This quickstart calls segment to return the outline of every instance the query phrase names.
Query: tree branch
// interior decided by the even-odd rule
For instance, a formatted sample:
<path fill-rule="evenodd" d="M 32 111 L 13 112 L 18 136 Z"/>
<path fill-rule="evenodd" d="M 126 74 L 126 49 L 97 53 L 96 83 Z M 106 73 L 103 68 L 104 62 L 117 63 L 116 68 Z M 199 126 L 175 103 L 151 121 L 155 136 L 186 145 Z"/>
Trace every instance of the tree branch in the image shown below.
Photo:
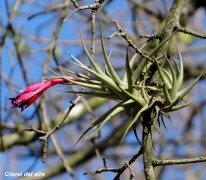
<path fill-rule="evenodd" d="M 204 155 L 203 157 L 193 158 L 184 159 L 172 160 L 165 160 L 153 159 L 152 163 L 154 164 L 152 165 L 156 167 L 157 166 L 175 165 L 182 164 L 196 163 L 201 162 L 206 162 L 206 158 Z"/>
<path fill-rule="evenodd" d="M 206 39 L 206 34 L 203 34 L 189 29 L 182 27 L 179 25 L 177 27 L 178 31 L 183 33 L 191 35 L 199 38 Z"/>
<path fill-rule="evenodd" d="M 155 180 L 154 169 L 152 159 L 153 161 L 153 154 L 152 139 L 151 124 L 148 122 L 151 122 L 150 115 L 146 116 L 144 116 L 143 121 L 143 130 L 142 145 L 143 157 L 144 167 L 144 171 L 146 180 Z"/>

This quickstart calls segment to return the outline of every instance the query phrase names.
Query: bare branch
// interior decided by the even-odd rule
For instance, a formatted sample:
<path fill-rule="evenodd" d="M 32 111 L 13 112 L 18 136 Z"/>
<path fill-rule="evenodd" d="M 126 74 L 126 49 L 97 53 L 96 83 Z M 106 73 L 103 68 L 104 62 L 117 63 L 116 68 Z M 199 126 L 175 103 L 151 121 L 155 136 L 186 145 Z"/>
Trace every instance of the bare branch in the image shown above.
<path fill-rule="evenodd" d="M 206 157 L 202 156 L 204 157 L 192 158 L 185 159 L 171 160 L 162 160 L 154 159 L 153 161 L 153 165 L 156 166 L 154 167 L 159 166 L 173 165 L 184 164 L 197 163 L 202 162 L 206 162 Z"/>

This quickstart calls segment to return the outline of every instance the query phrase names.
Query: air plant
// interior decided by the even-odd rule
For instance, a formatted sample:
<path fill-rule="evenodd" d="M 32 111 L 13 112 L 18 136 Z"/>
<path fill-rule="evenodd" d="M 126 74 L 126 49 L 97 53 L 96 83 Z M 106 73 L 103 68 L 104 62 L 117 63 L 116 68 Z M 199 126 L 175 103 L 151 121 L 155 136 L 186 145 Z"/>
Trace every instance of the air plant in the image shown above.
<path fill-rule="evenodd" d="M 174 60 L 174 66 L 168 58 L 163 55 L 159 58 L 155 58 L 153 55 L 163 44 L 159 45 L 156 49 L 148 54 L 152 61 L 144 62 L 142 66 L 138 66 L 135 70 L 133 65 L 137 57 L 137 53 L 129 60 L 128 50 L 127 51 L 125 62 L 125 72 L 122 78 L 118 76 L 110 61 L 110 55 L 107 54 L 102 32 L 102 26 L 101 29 L 101 44 L 105 62 L 105 70 L 100 68 L 90 54 L 83 40 L 82 35 L 81 38 L 83 47 L 90 63 L 91 68 L 86 66 L 69 52 L 68 53 L 75 61 L 69 61 L 87 72 L 87 75 L 75 72 L 63 67 L 59 66 L 58 67 L 62 75 L 50 70 L 57 75 L 56 79 L 56 84 L 68 83 L 88 88 L 86 91 L 65 91 L 63 92 L 89 95 L 97 97 L 113 99 L 118 102 L 115 106 L 107 111 L 89 126 L 81 136 L 77 142 L 78 143 L 83 136 L 94 127 L 98 125 L 97 129 L 94 133 L 98 132 L 104 124 L 111 120 L 112 117 L 131 108 L 133 111 L 130 123 L 126 129 L 122 139 L 123 140 L 127 133 L 138 123 L 144 121 L 144 115 L 149 113 L 151 122 L 157 130 L 156 121 L 159 123 L 160 117 L 164 126 L 163 116 L 169 117 L 169 113 L 188 106 L 191 102 L 181 104 L 181 103 L 186 95 L 198 81 L 201 75 L 195 79 L 195 81 L 187 87 L 183 89 L 181 89 L 183 82 L 184 75 L 183 60 L 181 54 L 177 48 L 179 56 L 179 64 L 178 66 Z M 23 94 L 18 95 L 16 98 L 11 98 L 12 102 L 12 107 L 20 107 L 22 110 L 30 105 L 49 87 L 55 84 L 51 84 L 52 81 L 48 81 L 41 84 L 41 88 L 35 88 L 35 92 L 27 92 L 28 88 L 22 91 Z M 152 64 L 156 65 L 160 78 L 160 82 L 156 85 L 151 86 L 148 82 L 149 75 L 147 70 Z M 164 69 L 159 62 L 160 58 L 164 58 L 169 66 L 169 70 Z M 29 93 L 27 98 L 21 98 L 28 93 Z M 34 86 L 28 86 L 33 88 Z"/>

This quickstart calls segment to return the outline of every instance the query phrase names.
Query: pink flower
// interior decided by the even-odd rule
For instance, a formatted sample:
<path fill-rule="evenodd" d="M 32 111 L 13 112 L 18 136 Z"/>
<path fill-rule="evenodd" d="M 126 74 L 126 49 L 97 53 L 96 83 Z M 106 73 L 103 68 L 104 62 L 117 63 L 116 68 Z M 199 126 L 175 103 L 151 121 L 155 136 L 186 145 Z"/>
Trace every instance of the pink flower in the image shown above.
<path fill-rule="evenodd" d="M 9 98 L 11 101 L 11 108 L 17 108 L 15 107 L 21 108 L 21 112 L 22 111 L 36 101 L 41 95 L 44 91 L 53 86 L 57 84 L 60 84 L 69 83 L 68 81 L 62 78 L 56 78 L 43 82 L 33 84 L 19 91 L 19 94 L 14 98 Z M 78 81 L 78 80 L 74 78 L 69 78 L 73 81 Z"/>

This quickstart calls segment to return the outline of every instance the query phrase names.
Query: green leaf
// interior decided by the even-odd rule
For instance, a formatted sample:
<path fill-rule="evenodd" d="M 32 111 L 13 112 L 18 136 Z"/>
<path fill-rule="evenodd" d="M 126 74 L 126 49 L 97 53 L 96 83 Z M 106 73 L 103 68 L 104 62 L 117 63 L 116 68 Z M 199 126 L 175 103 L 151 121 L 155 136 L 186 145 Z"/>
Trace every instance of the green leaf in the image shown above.
<path fill-rule="evenodd" d="M 134 83 L 132 71 L 129 63 L 128 46 L 127 48 L 126 63 L 126 72 L 128 84 L 129 93 L 130 91 L 131 93 L 134 86 Z"/>
<path fill-rule="evenodd" d="M 167 88 L 164 82 L 163 85 L 163 91 L 165 99 L 167 104 L 171 104 L 172 102 L 172 100 L 169 93 Z"/>
<path fill-rule="evenodd" d="M 100 23 L 100 27 L 101 41 L 102 48 L 105 61 L 109 72 L 113 80 L 116 81 L 117 84 L 122 85 L 123 85 L 122 81 L 120 79 L 117 75 L 111 63 L 110 62 L 106 52 L 106 50 L 103 38 L 102 25 L 102 23 Z"/>
<path fill-rule="evenodd" d="M 95 71 L 103 76 L 106 75 L 104 73 L 95 62 L 89 53 L 83 40 L 82 34 L 80 34 L 81 40 L 85 51 L 90 62 L 92 66 L 95 70 Z"/>
<path fill-rule="evenodd" d="M 143 112 L 149 109 L 154 103 L 149 104 L 151 105 L 145 104 L 146 105 L 141 108 L 133 119 L 132 121 L 127 128 L 121 140 L 121 142 L 122 142 L 128 132 L 134 124 L 138 122 L 139 119 Z"/>
<path fill-rule="evenodd" d="M 163 67 L 162 69 L 163 71 L 170 83 L 171 85 L 173 80 L 172 77 L 169 72 L 167 72 Z"/>
<path fill-rule="evenodd" d="M 68 81 L 69 82 L 74 83 L 72 84 L 77 85 L 85 87 L 96 90 L 102 90 L 102 86 L 98 85 L 96 85 L 89 83 L 91 84 L 87 83 L 86 83 L 74 81 L 66 77 L 61 77 L 64 79 Z"/>
<path fill-rule="evenodd" d="M 128 105 L 124 107 L 120 107 L 116 108 L 117 109 L 112 112 L 112 114 L 111 112 L 109 116 L 107 116 L 107 117 L 101 124 L 98 128 L 93 134 L 95 134 L 101 129 L 103 125 L 107 122 L 114 116 L 119 113 L 123 111 L 126 111 L 124 110 L 129 108 L 127 107 L 129 107 L 133 104 L 129 104 L 131 105 Z"/>
<path fill-rule="evenodd" d="M 103 92 L 91 92 L 77 91 L 71 91 L 65 90 L 61 90 L 59 91 L 75 94 L 80 94 L 94 96 L 104 98 L 115 99 L 115 100 L 119 99 L 119 95 L 118 97 L 115 93 L 106 93 L 102 91 Z"/>
<path fill-rule="evenodd" d="M 190 105 L 193 101 L 193 100 L 189 102 L 181 105 L 173 106 L 170 110 L 170 112 L 179 110 L 180 109 L 184 108 Z"/>
<path fill-rule="evenodd" d="M 142 86 L 141 91 L 144 99 L 147 104 L 149 102 L 149 98 L 145 90 L 145 77 L 142 82 Z"/>
<path fill-rule="evenodd" d="M 179 66 L 179 71 L 177 81 L 176 87 L 177 85 L 176 89 L 177 88 L 178 91 L 182 85 L 183 82 L 184 72 L 183 62 L 181 54 L 177 46 L 176 46 L 179 56 L 180 61 Z"/>
<path fill-rule="evenodd" d="M 178 75 L 180 70 L 180 69 L 175 60 L 172 56 L 170 56 L 172 61 L 173 61 L 174 65 L 176 69 L 175 69 Z"/>
<path fill-rule="evenodd" d="M 133 67 L 135 61 L 138 54 L 136 52 L 129 61 L 129 63 L 130 67 Z M 123 83 L 124 82 L 129 80 L 127 80 L 127 75 L 126 70 L 122 78 Z M 134 80 L 134 76 L 133 74 L 133 78 Z M 127 58 L 127 57 L 126 56 L 126 58 Z M 132 69 L 133 68 L 131 68 L 131 69 Z"/>
<path fill-rule="evenodd" d="M 152 124 L 158 133 L 160 136 L 161 134 L 156 124 L 158 117 L 159 116 L 156 116 Z"/>
<path fill-rule="evenodd" d="M 165 111 L 169 112 L 173 106 L 176 106 L 180 101 L 180 97 L 177 98 L 171 101 L 173 102 L 168 106 L 164 107 L 164 111 Z"/>
<path fill-rule="evenodd" d="M 126 100 L 128 101 L 118 103 L 118 104 L 111 109 L 105 113 L 100 117 L 93 123 L 88 127 L 90 128 L 87 128 L 77 141 L 74 146 L 75 147 L 78 142 L 84 137 L 86 133 L 92 129 L 94 127 L 99 124 L 103 122 L 104 124 L 114 116 L 119 113 L 123 111 L 130 106 L 134 104 L 134 101 L 130 100 Z"/>
<path fill-rule="evenodd" d="M 138 97 L 132 94 L 120 86 L 118 87 L 122 90 L 122 94 L 123 92 L 124 94 L 132 99 L 140 105 L 140 106 L 144 106 L 145 104 L 144 100 L 141 98 L 140 97 L 142 96 Z"/>
<path fill-rule="evenodd" d="M 163 125 L 166 130 L 167 130 L 167 128 L 164 121 L 163 116 L 164 115 L 160 114 L 160 117 Z"/>
<path fill-rule="evenodd" d="M 156 63 L 159 74 L 162 81 L 163 82 L 165 83 L 167 89 L 171 89 L 172 87 L 170 83 L 164 74 L 163 70 L 162 69 L 159 65 L 159 64 L 155 58 L 154 57 L 155 63 Z"/>
<path fill-rule="evenodd" d="M 141 59 L 141 61 L 134 72 L 133 73 L 133 78 L 135 82 L 135 83 L 139 80 L 142 73 L 146 64 L 149 62 L 144 58 L 142 61 Z"/>
<path fill-rule="evenodd" d="M 202 72 L 195 80 L 195 81 L 184 89 L 178 93 L 177 92 L 177 97 L 180 97 L 182 100 L 183 98 L 194 86 L 198 81 L 202 75 Z"/>
<path fill-rule="evenodd" d="M 165 57 L 167 62 L 168 62 L 171 72 L 172 76 L 172 87 L 170 93 L 171 98 L 173 98 L 175 95 L 177 91 L 177 85 L 176 87 L 177 79 L 176 74 L 174 69 L 170 61 L 167 57 Z"/>

